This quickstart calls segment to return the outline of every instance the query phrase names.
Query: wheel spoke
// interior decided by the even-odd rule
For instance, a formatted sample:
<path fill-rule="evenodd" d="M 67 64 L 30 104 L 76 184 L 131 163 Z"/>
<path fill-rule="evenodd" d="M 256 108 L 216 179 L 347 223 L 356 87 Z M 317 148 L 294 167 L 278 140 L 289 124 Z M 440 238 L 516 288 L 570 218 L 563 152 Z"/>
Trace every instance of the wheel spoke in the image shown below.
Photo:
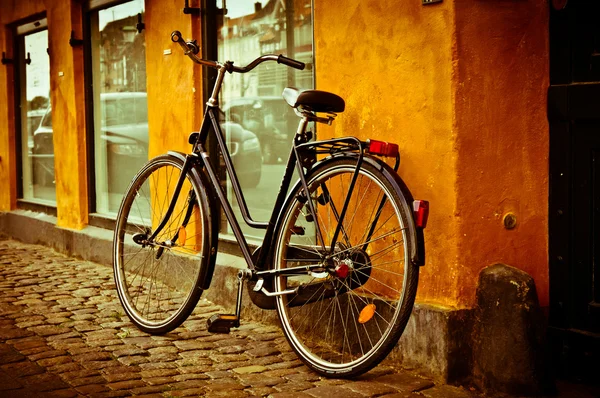
<path fill-rule="evenodd" d="M 314 221 L 314 231 L 305 230 L 304 235 L 294 235 L 294 231 L 305 224 L 305 203 L 297 198 L 283 210 L 281 227 L 277 235 L 274 262 L 275 269 L 321 264 L 327 278 L 317 279 L 306 276 L 276 277 L 275 291 L 280 291 L 300 286 L 298 294 L 276 300 L 279 316 L 284 330 L 294 349 L 308 365 L 318 372 L 324 374 L 356 375 L 367 370 L 383 358 L 383 354 L 396 342 L 405 325 L 406 316 L 400 316 L 400 312 L 411 311 L 417 282 L 407 284 L 407 280 L 419 277 L 409 260 L 408 224 L 413 221 L 403 210 L 399 192 L 394 191 L 394 183 L 388 181 L 379 170 L 369 165 L 362 166 L 349 201 L 341 231 L 340 241 L 330 254 L 317 249 L 323 244 L 330 248 L 333 231 L 338 227 L 340 204 L 344 202 L 356 165 L 354 160 L 339 159 L 326 162 L 307 176 L 308 198 L 319 205 Z M 294 305 L 294 300 L 300 296 L 302 301 Z M 320 241 L 320 237 L 328 239 L 330 243 Z M 310 290 L 302 290 L 302 286 L 310 286 Z M 403 290 L 410 286 L 409 293 Z"/>
<path fill-rule="evenodd" d="M 191 312 L 200 296 L 199 277 L 202 261 L 207 261 L 207 235 L 205 229 L 207 225 L 202 208 L 195 208 L 185 226 L 193 231 L 184 241 L 171 242 L 181 227 L 190 205 L 195 206 L 199 202 L 189 203 L 190 192 L 200 189 L 187 174 L 178 197 L 174 197 L 174 186 L 181 175 L 182 164 L 166 154 L 153 160 L 138 174 L 125 196 L 117 221 L 115 248 L 115 272 L 117 289 L 125 310 L 134 324 L 143 330 L 152 333 L 164 333 L 177 327 Z M 172 213 L 164 222 L 164 226 L 153 242 L 142 246 L 132 241 L 131 235 L 127 233 L 127 228 L 133 225 L 131 229 L 150 236 L 153 227 L 157 226 L 164 218 L 172 200 L 176 201 Z"/>

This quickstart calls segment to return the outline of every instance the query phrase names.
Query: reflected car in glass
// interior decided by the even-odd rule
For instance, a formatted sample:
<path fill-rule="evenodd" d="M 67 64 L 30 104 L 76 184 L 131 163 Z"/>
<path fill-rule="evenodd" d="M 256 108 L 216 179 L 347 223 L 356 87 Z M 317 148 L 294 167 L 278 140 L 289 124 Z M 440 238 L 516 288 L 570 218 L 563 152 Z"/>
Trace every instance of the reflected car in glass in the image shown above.
<path fill-rule="evenodd" d="M 33 157 L 34 147 L 34 132 L 40 127 L 42 120 L 47 113 L 46 109 L 38 109 L 34 110 L 27 111 L 27 157 Z M 43 160 L 39 155 L 33 166 L 33 171 L 34 175 L 33 180 L 33 184 L 51 185 L 53 182 L 53 174 L 49 175 L 48 171 L 43 168 L 47 168 L 53 172 L 53 167 L 48 166 L 48 160 Z M 50 151 L 53 150 L 51 144 Z"/>
<path fill-rule="evenodd" d="M 222 130 L 228 138 L 228 147 L 236 172 L 240 185 L 244 188 L 253 188 L 257 186 L 260 181 L 262 170 L 262 165 L 261 161 L 262 157 L 260 145 L 259 141 L 256 135 L 252 132 L 243 128 L 240 124 L 228 121 L 224 122 L 222 120 L 221 125 Z M 221 167 L 225 167 L 223 163 Z"/>
<path fill-rule="evenodd" d="M 106 162 L 109 193 L 124 193 L 134 175 L 148 159 L 148 117 L 147 96 L 146 92 L 124 92 L 120 93 L 101 93 L 101 140 L 106 143 Z M 235 167 L 240 171 L 238 175 L 243 187 L 254 187 L 259 183 L 261 172 L 261 154 L 258 140 L 252 132 L 244 129 L 237 123 L 226 122 L 221 125 L 230 135 L 230 150 Z M 44 185 L 54 184 L 54 158 L 52 116 L 51 106 L 49 107 L 33 135 L 32 155 L 37 181 Z"/>
<path fill-rule="evenodd" d="M 109 185 L 109 192 L 124 192 L 129 183 L 132 176 L 147 160 L 148 152 L 147 93 L 125 92 L 127 93 L 101 93 L 101 138 L 106 144 L 106 159 Z M 33 134 L 33 146 L 32 153 L 35 177 L 40 184 L 48 185 L 54 182 L 54 158 L 52 110 L 49 106 L 39 126 Z"/>
<path fill-rule="evenodd" d="M 27 111 L 27 129 L 29 138 L 32 140 L 33 134 L 40 124 L 42 119 L 46 112 L 47 108 L 31 110 Z M 29 148 L 32 149 L 33 143 L 31 140 L 31 145 L 29 145 Z"/>
<path fill-rule="evenodd" d="M 51 108 L 48 107 L 37 128 L 33 133 L 32 139 L 29 145 L 32 159 L 33 174 L 33 180 L 36 184 L 44 186 L 49 186 L 54 184 L 54 154 L 52 128 L 52 117 Z"/>
<path fill-rule="evenodd" d="M 120 92 L 116 93 L 100 93 L 101 103 L 101 142 L 106 143 L 106 158 L 108 191 L 115 193 L 125 192 L 132 178 L 148 159 L 148 117 L 147 94 L 143 92 Z"/>
<path fill-rule="evenodd" d="M 240 124 L 246 129 L 255 133 L 259 139 L 264 163 L 267 164 L 278 163 L 287 157 L 291 147 L 291 141 L 299 120 L 293 111 L 280 96 L 258 96 L 256 97 L 246 97 L 229 100 L 223 105 L 223 110 L 230 120 Z"/>

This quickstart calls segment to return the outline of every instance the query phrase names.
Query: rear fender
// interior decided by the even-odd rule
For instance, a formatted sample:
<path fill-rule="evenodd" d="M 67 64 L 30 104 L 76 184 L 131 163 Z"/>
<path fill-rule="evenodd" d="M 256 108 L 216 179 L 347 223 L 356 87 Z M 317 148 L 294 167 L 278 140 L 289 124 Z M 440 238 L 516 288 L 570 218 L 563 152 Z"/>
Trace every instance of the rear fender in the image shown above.
<path fill-rule="evenodd" d="M 409 223 L 408 228 L 408 232 L 416 244 L 410 246 L 410 256 L 411 262 L 415 265 L 422 266 L 425 262 L 425 250 L 423 229 L 415 226 L 413 211 L 413 197 L 410 191 L 404 182 L 396 172 L 391 167 L 381 160 L 377 158 L 367 155 L 363 155 L 363 161 L 370 164 L 381 171 L 387 177 L 394 187 L 403 194 L 401 198 L 402 204 L 406 212 L 413 222 Z M 345 152 L 329 156 L 319 161 L 312 166 L 311 171 L 341 158 L 347 158 L 357 162 L 359 154 L 351 152 Z M 290 191 L 284 203 L 282 209 L 286 209 L 293 197 L 293 193 L 302 185 L 299 179 Z M 283 222 L 281 214 L 277 221 L 275 231 L 279 231 L 282 222 Z M 270 249 L 270 253 L 274 253 L 276 239 L 273 238 Z M 272 267 L 272 261 L 269 261 L 269 266 Z"/>

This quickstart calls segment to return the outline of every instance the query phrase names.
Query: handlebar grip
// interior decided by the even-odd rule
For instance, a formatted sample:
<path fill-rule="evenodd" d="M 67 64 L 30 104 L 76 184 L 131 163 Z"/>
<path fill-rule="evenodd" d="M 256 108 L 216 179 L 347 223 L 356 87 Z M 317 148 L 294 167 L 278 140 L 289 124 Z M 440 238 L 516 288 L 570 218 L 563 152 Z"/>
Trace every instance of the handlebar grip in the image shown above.
<path fill-rule="evenodd" d="M 183 40 L 182 37 L 181 33 L 178 31 L 176 30 L 172 32 L 171 36 L 171 40 L 176 43 L 182 40 Z"/>
<path fill-rule="evenodd" d="M 171 40 L 176 43 L 179 43 L 186 53 L 187 54 L 191 53 L 193 54 L 197 54 L 200 52 L 200 48 L 197 43 L 196 40 L 187 41 L 187 43 L 182 37 L 182 36 L 180 32 L 176 30 L 172 32 L 171 36 Z"/>
<path fill-rule="evenodd" d="M 277 63 L 282 63 L 293 68 L 301 70 L 304 70 L 305 66 L 305 63 L 286 57 L 282 55 L 278 55 Z"/>

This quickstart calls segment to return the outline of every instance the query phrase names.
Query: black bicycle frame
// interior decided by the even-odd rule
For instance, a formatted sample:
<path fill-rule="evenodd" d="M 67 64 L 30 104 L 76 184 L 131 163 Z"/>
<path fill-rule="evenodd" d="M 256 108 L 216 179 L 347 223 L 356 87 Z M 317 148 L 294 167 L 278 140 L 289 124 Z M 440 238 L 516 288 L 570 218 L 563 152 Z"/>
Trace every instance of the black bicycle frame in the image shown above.
<path fill-rule="evenodd" d="M 195 133 L 195 140 L 191 142 L 193 146 L 192 153 L 187 155 L 166 213 L 156 229 L 148 240 L 152 242 L 165 226 L 173 211 L 187 174 L 191 167 L 199 167 L 205 170 L 213 186 L 249 269 L 258 274 L 272 275 L 272 271 L 257 269 L 257 265 L 266 264 L 269 250 L 261 250 L 257 259 L 254 261 L 247 242 L 219 180 L 218 176 L 210 161 L 205 145 L 211 130 L 215 137 L 228 174 L 245 223 L 250 227 L 266 230 L 262 248 L 267 249 L 271 247 L 275 228 L 290 185 L 294 170 L 297 169 L 302 187 L 306 195 L 310 213 L 316 223 L 317 213 L 308 188 L 304 168 L 309 169 L 311 165 L 303 163 L 305 158 L 300 153 L 327 153 L 332 154 L 337 152 L 352 151 L 358 154 L 357 162 L 342 209 L 339 211 L 332 205 L 337 224 L 329 249 L 325 247 L 325 241 L 319 228 L 314 229 L 323 251 L 323 259 L 327 260 L 331 256 L 324 253 L 333 253 L 340 233 L 349 241 L 343 222 L 364 156 L 364 143 L 354 137 L 347 137 L 328 140 L 310 142 L 305 130 L 310 120 L 321 120 L 310 112 L 297 112 L 302 118 L 294 137 L 282 180 L 271 215 L 268 222 L 260 222 L 253 220 L 249 212 L 219 121 L 219 110 L 217 98 L 226 71 L 235 71 L 244 73 L 252 69 L 255 62 L 245 68 L 235 68 L 230 62 L 219 66 L 219 72 L 211 97 L 208 101 L 199 133 Z M 304 272 L 314 269 L 323 268 L 321 264 L 290 268 L 277 274 Z M 192 215 L 189 207 L 184 220 L 184 226 Z M 366 242 L 373 232 L 379 215 L 377 215 Z M 206 65 L 209 61 L 197 60 Z M 400 159 L 397 157 L 396 170 Z M 385 204 L 382 200 L 380 208 Z M 218 64 L 209 63 L 214 67 Z M 329 194 L 325 189 L 325 196 Z M 192 195 L 188 200 L 194 199 Z"/>
<path fill-rule="evenodd" d="M 266 229 L 263 247 L 270 247 L 273 238 L 273 234 L 278 215 L 278 211 L 283 205 L 293 174 L 294 167 L 297 161 L 294 151 L 290 152 L 279 191 L 269 221 L 265 223 L 254 221 L 250 215 L 233 163 L 222 132 L 218 117 L 219 108 L 215 107 L 209 107 L 206 112 L 202 127 L 197 142 L 194 147 L 194 152 L 200 156 L 202 166 L 206 170 L 211 182 L 216 189 L 216 193 L 235 237 L 238 242 L 243 255 L 250 269 L 255 270 L 257 264 L 265 264 L 267 257 L 267 250 L 262 250 L 255 264 L 245 237 L 222 188 L 218 177 L 209 160 L 209 156 L 204 147 L 208 134 L 212 129 L 225 163 L 226 171 L 229 176 L 233 190 L 245 223 L 251 227 L 259 229 Z M 304 174 L 300 177 L 304 180 Z"/>
<path fill-rule="evenodd" d="M 213 185 L 218 188 L 216 192 L 235 237 L 239 244 L 246 262 L 251 270 L 256 270 L 257 264 L 265 264 L 268 254 L 268 250 L 261 250 L 255 264 L 240 226 L 220 185 L 219 180 L 209 160 L 209 156 L 204 147 L 211 126 L 217 140 L 225 165 L 228 174 L 245 223 L 254 228 L 266 229 L 262 247 L 267 248 L 271 247 L 274 229 L 278 220 L 279 212 L 283 205 L 290 185 L 294 170 L 296 168 L 304 191 L 308 197 L 309 191 L 299 151 L 308 150 L 316 145 L 322 144 L 329 145 L 342 142 L 353 142 L 359 154 L 356 167 L 341 212 L 335 211 L 338 224 L 331 242 L 330 253 L 333 253 L 339 234 L 343 233 L 344 237 L 348 239 L 342 225 L 359 172 L 363 156 L 363 146 L 361 141 L 356 138 L 351 137 L 307 143 L 304 135 L 308 122 L 306 118 L 302 119 L 294 138 L 281 183 L 269 221 L 265 223 L 254 221 L 251 217 L 222 132 L 218 119 L 218 107 L 211 107 L 207 109 L 198 140 L 194 148 L 194 153 L 198 153 L 205 169 Z M 328 251 L 320 230 L 317 226 L 315 232 L 324 252 Z M 317 220 L 317 213 L 312 200 L 306 200 L 314 220 Z M 320 268 L 320 265 L 313 265 L 308 268 Z M 306 273 L 307 267 L 300 267 Z M 207 124 L 210 117 L 211 125 Z M 290 269 L 292 273 L 298 271 Z"/>
<path fill-rule="evenodd" d="M 277 220 L 287 194 L 295 168 L 297 169 L 304 191 L 309 193 L 302 162 L 298 154 L 298 150 L 309 150 L 309 147 L 320 144 L 332 144 L 349 140 L 354 142 L 360 154 L 343 208 L 336 217 L 343 221 L 362 160 L 362 145 L 358 139 L 351 137 L 307 143 L 299 139 L 305 131 L 308 122 L 305 118 L 300 122 L 286 165 L 280 188 L 276 198 L 272 213 L 268 222 L 258 222 L 252 219 L 243 193 L 218 119 L 219 108 L 209 106 L 206 110 L 201 128 L 193 147 L 192 153 L 187 155 L 174 191 L 172 199 L 165 215 L 152 235 L 149 240 L 153 240 L 166 224 L 175 207 L 176 199 L 180 193 L 187 172 L 197 164 L 205 170 L 215 190 L 222 207 L 247 264 L 250 270 L 256 271 L 258 265 L 267 263 L 268 250 L 261 250 L 258 259 L 254 262 L 249 246 L 224 191 L 221 186 L 219 178 L 209 159 L 209 155 L 204 146 L 211 129 L 216 139 L 228 174 L 245 223 L 251 227 L 266 230 L 262 247 L 268 249 L 271 245 Z M 332 241 L 331 250 L 332 252 L 340 232 L 346 235 L 339 222 Z M 328 249 L 318 227 L 315 232 L 324 252 Z M 313 202 L 308 199 L 308 205 L 313 217 L 317 220 L 317 214 Z M 312 265 L 308 268 L 320 268 L 320 265 Z M 299 267 L 306 273 L 307 267 Z M 291 273 L 300 271 L 290 269 Z M 300 144 L 295 144 L 298 139 Z"/>

